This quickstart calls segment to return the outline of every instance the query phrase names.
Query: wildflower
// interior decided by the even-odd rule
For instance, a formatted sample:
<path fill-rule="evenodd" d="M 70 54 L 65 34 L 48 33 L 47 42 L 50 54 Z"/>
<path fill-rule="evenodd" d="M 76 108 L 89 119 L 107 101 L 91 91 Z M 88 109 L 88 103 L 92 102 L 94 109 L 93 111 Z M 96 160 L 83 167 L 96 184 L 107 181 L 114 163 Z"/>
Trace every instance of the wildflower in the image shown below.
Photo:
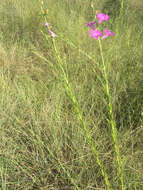
<path fill-rule="evenodd" d="M 49 27 L 50 24 L 49 23 L 45 23 L 45 26 L 48 27 Z"/>
<path fill-rule="evenodd" d="M 56 37 L 56 34 L 51 30 L 49 30 L 49 32 L 52 38 L 53 36 L 53 38 Z"/>
<path fill-rule="evenodd" d="M 114 36 L 115 35 L 114 32 L 112 32 L 106 28 L 104 28 L 105 35 L 101 37 L 103 38 L 102 39 L 108 38 L 110 36 Z"/>
<path fill-rule="evenodd" d="M 92 28 L 94 30 L 95 30 L 95 26 L 93 26 L 97 23 L 94 21 L 92 22 L 86 22 L 86 26 L 88 27 L 88 26 Z"/>
<path fill-rule="evenodd" d="M 104 21 L 108 20 L 109 19 L 109 15 L 102 13 L 98 13 L 96 17 L 98 20 L 98 22 L 99 24 L 103 22 Z"/>
<path fill-rule="evenodd" d="M 99 37 L 102 36 L 102 32 L 96 29 L 92 30 L 90 30 L 90 37 L 95 39 L 98 40 L 99 40 Z"/>

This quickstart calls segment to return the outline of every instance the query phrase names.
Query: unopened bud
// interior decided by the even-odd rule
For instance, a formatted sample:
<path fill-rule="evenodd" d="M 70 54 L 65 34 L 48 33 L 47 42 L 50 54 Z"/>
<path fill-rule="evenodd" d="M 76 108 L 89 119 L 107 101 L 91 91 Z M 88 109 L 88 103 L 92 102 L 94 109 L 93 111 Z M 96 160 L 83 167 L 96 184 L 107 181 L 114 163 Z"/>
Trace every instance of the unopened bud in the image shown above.
<path fill-rule="evenodd" d="M 91 8 L 94 8 L 94 5 L 92 1 L 91 4 Z"/>
<path fill-rule="evenodd" d="M 48 14 L 49 10 L 47 8 L 45 12 L 47 13 L 45 14 Z"/>

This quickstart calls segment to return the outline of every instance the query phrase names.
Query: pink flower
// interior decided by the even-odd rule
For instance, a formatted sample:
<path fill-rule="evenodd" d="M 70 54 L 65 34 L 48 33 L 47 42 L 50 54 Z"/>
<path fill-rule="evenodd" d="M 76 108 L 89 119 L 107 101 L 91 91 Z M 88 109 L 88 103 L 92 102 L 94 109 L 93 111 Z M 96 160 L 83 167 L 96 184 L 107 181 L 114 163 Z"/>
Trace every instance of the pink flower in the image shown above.
<path fill-rule="evenodd" d="M 96 29 L 92 30 L 90 30 L 90 37 L 95 39 L 98 40 L 99 40 L 99 37 L 102 36 L 102 32 Z"/>
<path fill-rule="evenodd" d="M 49 30 L 49 32 L 52 38 L 53 36 L 53 38 L 56 37 L 56 34 L 51 30 Z"/>
<path fill-rule="evenodd" d="M 49 27 L 50 24 L 49 23 L 45 23 L 45 26 L 48 27 Z"/>
<path fill-rule="evenodd" d="M 104 28 L 105 35 L 101 37 L 103 38 L 102 39 L 108 38 L 110 36 L 114 36 L 115 34 L 116 33 L 112 32 L 106 28 Z"/>
<path fill-rule="evenodd" d="M 98 22 L 99 24 L 103 22 L 104 21 L 108 20 L 109 19 L 109 15 L 102 13 L 98 13 L 96 17 L 98 20 Z"/>

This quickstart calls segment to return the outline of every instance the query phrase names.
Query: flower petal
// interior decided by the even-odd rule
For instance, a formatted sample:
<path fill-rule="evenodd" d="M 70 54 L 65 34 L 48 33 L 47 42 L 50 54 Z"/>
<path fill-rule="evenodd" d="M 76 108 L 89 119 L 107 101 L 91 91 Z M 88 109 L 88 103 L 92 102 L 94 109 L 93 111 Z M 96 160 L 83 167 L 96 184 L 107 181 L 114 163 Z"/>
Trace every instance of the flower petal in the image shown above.
<path fill-rule="evenodd" d="M 98 13 L 96 17 L 98 20 L 99 25 L 101 23 L 104 21 L 108 20 L 110 18 L 109 15 L 102 13 Z"/>
<path fill-rule="evenodd" d="M 52 38 L 53 36 L 53 38 L 56 37 L 56 34 L 51 30 L 49 30 L 49 32 Z"/>
<path fill-rule="evenodd" d="M 105 28 L 104 29 L 105 34 L 106 35 L 102 36 L 102 39 L 108 38 L 110 36 L 114 36 L 115 34 L 115 33 L 110 31 L 109 29 Z"/>
<path fill-rule="evenodd" d="M 45 23 L 45 26 L 48 27 L 49 27 L 50 24 L 49 23 Z"/>
<path fill-rule="evenodd" d="M 90 30 L 90 37 L 95 39 L 98 40 L 99 40 L 99 37 L 102 36 L 102 32 L 96 29 L 94 30 Z"/>

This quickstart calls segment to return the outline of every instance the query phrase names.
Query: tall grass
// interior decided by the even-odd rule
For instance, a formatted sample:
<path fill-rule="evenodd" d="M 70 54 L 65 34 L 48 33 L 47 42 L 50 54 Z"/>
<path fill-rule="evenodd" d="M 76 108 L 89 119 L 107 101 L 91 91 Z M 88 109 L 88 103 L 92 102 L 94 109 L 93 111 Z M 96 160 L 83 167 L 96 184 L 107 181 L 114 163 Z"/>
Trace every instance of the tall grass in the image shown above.
<path fill-rule="evenodd" d="M 70 190 L 77 189 L 81 190 L 104 189 L 120 189 L 139 190 L 143 188 L 142 177 L 143 162 L 142 149 L 143 138 L 142 137 L 143 130 L 142 123 L 142 99 L 143 95 L 142 76 L 143 72 L 142 67 L 142 13 L 136 1 L 128 2 L 121 1 L 120 14 L 116 15 L 116 19 L 112 19 L 112 12 L 108 11 L 112 20 L 107 23 L 116 33 L 114 37 L 106 39 L 102 42 L 90 39 L 88 29 L 85 25 L 85 22 L 94 20 L 95 16 L 94 11 L 97 9 L 105 9 L 106 1 L 84 1 L 52 0 L 37 1 L 35 2 L 26 0 L 22 2 L 13 0 L 5 0 L 0 3 L 0 90 L 0 134 L 1 138 L 0 143 L 0 188 L 5 190 L 8 189 Z M 49 22 L 57 38 L 51 38 L 45 25 L 45 22 Z"/>

